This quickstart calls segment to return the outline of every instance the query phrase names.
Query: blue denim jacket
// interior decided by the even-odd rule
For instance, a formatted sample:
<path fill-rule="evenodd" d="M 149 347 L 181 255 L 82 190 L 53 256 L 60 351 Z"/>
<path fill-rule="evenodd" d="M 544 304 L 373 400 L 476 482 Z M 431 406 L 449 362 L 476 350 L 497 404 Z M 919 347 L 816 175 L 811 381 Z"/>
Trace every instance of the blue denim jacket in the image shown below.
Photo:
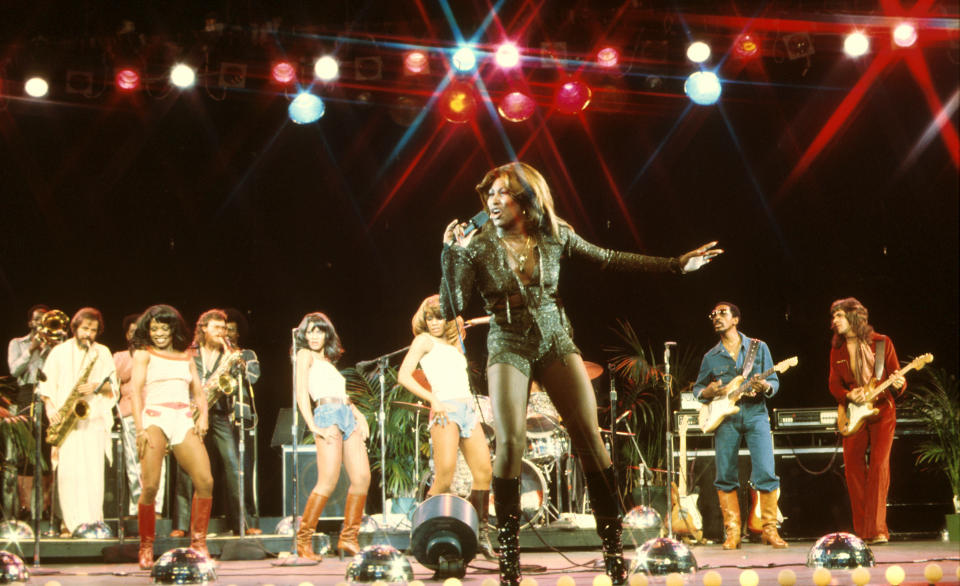
<path fill-rule="evenodd" d="M 693 391 L 695 398 L 702 401 L 701 392 L 711 382 L 718 379 L 725 385 L 742 372 L 751 339 L 740 332 L 741 346 L 736 362 L 731 356 L 720 341 L 704 355 L 697 380 L 694 386 Z M 769 348 L 765 342 L 760 341 L 757 353 L 750 376 L 761 373 L 773 367 L 773 361 Z M 779 379 L 777 374 L 774 370 L 765 380 L 772 386 L 766 398 L 772 397 L 779 389 Z"/>

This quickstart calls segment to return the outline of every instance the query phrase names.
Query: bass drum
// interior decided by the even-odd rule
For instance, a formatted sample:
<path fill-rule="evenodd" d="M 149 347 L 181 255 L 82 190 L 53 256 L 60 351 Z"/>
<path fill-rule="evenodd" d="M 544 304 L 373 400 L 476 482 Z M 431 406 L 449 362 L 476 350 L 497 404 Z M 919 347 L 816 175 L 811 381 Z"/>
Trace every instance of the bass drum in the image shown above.
<path fill-rule="evenodd" d="M 534 463 L 526 459 L 522 461 L 520 485 L 521 529 L 534 525 L 542 525 L 546 520 L 545 515 L 546 505 L 549 500 L 549 488 L 541 472 Z M 458 454 L 457 468 L 450 492 L 468 500 L 472 484 L 472 476 L 462 455 Z M 418 502 L 422 502 L 428 498 L 428 492 L 432 484 L 434 476 L 431 463 L 431 469 L 425 471 L 418 488 L 417 495 Z M 496 515 L 492 491 L 488 503 L 489 516 L 488 525 L 492 528 L 496 528 Z"/>

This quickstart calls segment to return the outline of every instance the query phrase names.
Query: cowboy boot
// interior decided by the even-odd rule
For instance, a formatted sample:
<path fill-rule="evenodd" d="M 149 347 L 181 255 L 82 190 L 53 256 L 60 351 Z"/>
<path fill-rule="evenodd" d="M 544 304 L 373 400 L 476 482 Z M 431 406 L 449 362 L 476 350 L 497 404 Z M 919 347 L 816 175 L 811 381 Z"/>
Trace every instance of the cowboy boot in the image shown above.
<path fill-rule="evenodd" d="M 154 561 L 155 521 L 156 521 L 155 504 L 138 504 L 139 553 L 138 557 L 140 570 L 147 570 L 153 567 Z"/>
<path fill-rule="evenodd" d="M 208 526 L 212 508 L 212 498 L 202 498 L 195 495 L 192 500 L 190 528 L 190 538 L 191 536 L 190 548 L 202 553 L 208 560 L 210 557 L 206 542 Z"/>
<path fill-rule="evenodd" d="M 322 556 L 317 554 L 313 550 L 313 537 L 318 520 L 327 502 L 328 496 L 321 495 L 315 492 L 311 492 L 306 503 L 297 533 L 297 556 L 303 558 L 316 561 L 322 561 Z"/>
<path fill-rule="evenodd" d="M 497 523 L 498 539 L 500 546 L 499 558 L 500 586 L 518 586 L 521 579 L 519 556 L 520 498 L 520 478 L 499 478 L 494 476 L 492 482 Z"/>
<path fill-rule="evenodd" d="M 627 568 L 623 558 L 621 537 L 622 531 L 622 516 L 616 486 L 616 480 L 613 467 L 611 466 L 603 470 L 585 473 L 586 484 L 596 521 L 597 534 L 601 539 L 605 569 L 613 584 L 618 585 L 626 584 L 627 579 Z"/>
<path fill-rule="evenodd" d="M 778 490 L 765 492 L 759 491 L 760 500 L 762 529 L 761 538 L 762 543 L 767 543 L 777 549 L 787 548 L 788 544 L 780 537 L 777 530 Z"/>
<path fill-rule="evenodd" d="M 493 561 L 497 559 L 497 555 L 493 548 L 489 538 L 488 517 L 489 519 L 489 490 L 472 490 L 469 496 L 469 500 L 478 513 L 478 546 L 482 554 L 487 561 Z"/>
<path fill-rule="evenodd" d="M 354 556 L 359 552 L 360 548 L 358 540 L 359 530 L 362 522 L 366 498 L 367 494 L 354 494 L 348 492 L 346 499 L 344 511 L 344 521 L 340 533 L 337 547 L 340 553 L 341 559 L 345 556 Z"/>
<path fill-rule="evenodd" d="M 739 498 L 736 490 L 727 492 L 720 490 L 717 491 L 720 509 L 722 513 L 725 533 L 725 538 L 722 546 L 724 550 L 732 550 L 741 548 L 741 519 L 739 502 Z"/>

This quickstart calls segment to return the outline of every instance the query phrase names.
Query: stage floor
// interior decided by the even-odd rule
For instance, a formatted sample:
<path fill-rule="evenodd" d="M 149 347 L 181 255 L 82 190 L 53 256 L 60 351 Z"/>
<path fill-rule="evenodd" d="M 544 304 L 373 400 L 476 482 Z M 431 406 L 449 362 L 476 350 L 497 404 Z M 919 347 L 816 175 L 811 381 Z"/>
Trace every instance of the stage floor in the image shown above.
<path fill-rule="evenodd" d="M 686 578 L 686 584 L 702 584 L 704 574 L 711 569 L 721 574 L 723 584 L 739 584 L 739 574 L 748 567 L 758 573 L 761 585 L 778 583 L 777 576 L 784 569 L 791 569 L 797 576 L 797 584 L 812 584 L 812 570 L 805 566 L 807 554 L 814 542 L 791 542 L 788 550 L 774 550 L 768 546 L 747 543 L 741 550 L 724 552 L 719 545 L 693 546 L 692 550 L 700 569 L 697 573 Z M 871 584 L 887 584 L 884 574 L 887 568 L 896 563 L 906 571 L 906 584 L 928 584 L 923 575 L 925 567 L 934 560 L 943 570 L 942 584 L 958 584 L 957 571 L 960 560 L 960 544 L 940 541 L 908 541 L 891 543 L 872 548 L 878 565 L 871 569 Z M 341 561 L 334 557 L 325 557 L 321 565 L 306 567 L 280 567 L 272 565 L 276 560 L 218 562 L 218 584 L 255 585 L 334 585 L 343 581 L 348 560 Z M 50 563 L 32 569 L 31 583 L 42 585 L 55 581 L 61 585 L 88 584 L 106 585 L 151 584 L 149 573 L 137 570 L 136 565 L 128 563 L 109 564 L 97 563 L 66 564 Z M 603 573 L 595 564 L 600 559 L 596 550 L 571 550 L 561 552 L 523 551 L 521 561 L 527 570 L 524 575 L 535 579 L 540 586 L 553 586 L 562 575 L 570 576 L 579 585 L 592 585 L 594 577 Z M 496 564 L 476 559 L 471 562 L 462 584 L 469 586 L 481 586 L 487 578 L 497 579 Z M 416 579 L 430 584 L 433 573 L 408 555 Z M 854 584 L 848 571 L 834 571 L 831 584 Z M 665 577 L 650 578 L 651 584 L 664 584 Z M 627 557 L 633 559 L 633 550 L 627 552 Z"/>

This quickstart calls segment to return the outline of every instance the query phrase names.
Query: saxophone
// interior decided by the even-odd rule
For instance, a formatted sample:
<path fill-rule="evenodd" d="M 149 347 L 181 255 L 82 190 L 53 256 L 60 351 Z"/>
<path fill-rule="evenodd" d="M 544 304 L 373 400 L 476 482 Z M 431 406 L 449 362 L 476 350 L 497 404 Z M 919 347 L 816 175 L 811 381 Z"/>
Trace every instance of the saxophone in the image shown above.
<path fill-rule="evenodd" d="M 212 408 L 215 403 L 223 396 L 232 396 L 238 389 L 237 379 L 231 374 L 234 369 L 243 364 L 242 352 L 239 348 L 235 348 L 225 341 L 227 352 L 221 360 L 217 368 L 207 379 L 203 386 L 203 391 L 206 398 L 208 408 Z"/>
<path fill-rule="evenodd" d="M 80 420 L 86 419 L 89 414 L 89 404 L 78 391 L 78 387 L 86 383 L 98 357 L 95 352 L 94 357 L 81 374 L 67 399 L 57 412 L 61 420 L 56 424 L 51 424 L 47 431 L 46 438 L 47 442 L 54 446 L 59 447 Z M 97 393 L 103 385 L 97 388 Z"/>

